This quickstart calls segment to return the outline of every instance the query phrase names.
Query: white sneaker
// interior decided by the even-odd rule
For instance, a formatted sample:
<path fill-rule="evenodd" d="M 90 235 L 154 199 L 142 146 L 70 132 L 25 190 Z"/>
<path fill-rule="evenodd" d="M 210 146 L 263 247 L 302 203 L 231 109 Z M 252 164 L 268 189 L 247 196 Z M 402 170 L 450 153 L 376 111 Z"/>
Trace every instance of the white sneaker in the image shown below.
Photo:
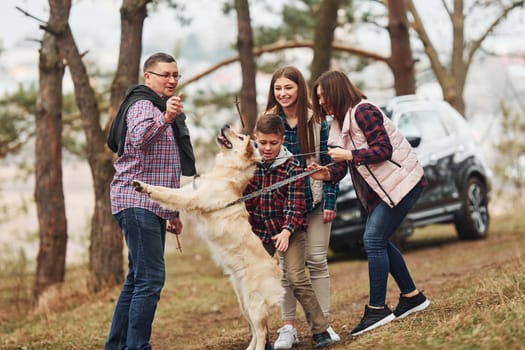
<path fill-rule="evenodd" d="M 340 336 L 335 332 L 331 326 L 329 326 L 326 331 L 328 332 L 331 338 L 334 342 L 336 342 L 340 341 Z"/>
<path fill-rule="evenodd" d="M 274 349 L 291 349 L 294 345 L 299 343 L 299 340 L 297 336 L 297 330 L 291 324 L 286 324 L 278 330 L 279 335 L 277 339 L 274 344 Z"/>

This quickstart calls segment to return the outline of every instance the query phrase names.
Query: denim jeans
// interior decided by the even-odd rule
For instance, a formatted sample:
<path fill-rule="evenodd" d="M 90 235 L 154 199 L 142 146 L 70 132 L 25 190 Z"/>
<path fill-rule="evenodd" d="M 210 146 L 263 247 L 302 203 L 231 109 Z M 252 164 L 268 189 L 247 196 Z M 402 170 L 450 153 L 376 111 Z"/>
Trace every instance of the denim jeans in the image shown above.
<path fill-rule="evenodd" d="M 114 215 L 122 230 L 128 249 L 128 273 L 115 308 L 109 334 L 105 346 L 105 350 L 138 349 L 151 349 L 150 340 L 152 325 L 157 305 L 165 280 L 165 270 L 164 253 L 166 230 L 166 221 L 148 210 L 140 208 L 128 208 Z"/>
<path fill-rule="evenodd" d="M 374 306 L 381 307 L 385 305 L 388 275 L 392 275 L 402 294 L 413 292 L 416 288 L 403 258 L 398 249 L 389 240 L 406 216 L 409 210 L 414 206 L 424 187 L 417 185 L 406 195 L 400 203 L 391 209 L 386 203 L 382 202 L 369 214 L 366 224 L 363 240 L 368 259 L 369 278 L 370 284 L 370 296 L 369 305 Z"/>

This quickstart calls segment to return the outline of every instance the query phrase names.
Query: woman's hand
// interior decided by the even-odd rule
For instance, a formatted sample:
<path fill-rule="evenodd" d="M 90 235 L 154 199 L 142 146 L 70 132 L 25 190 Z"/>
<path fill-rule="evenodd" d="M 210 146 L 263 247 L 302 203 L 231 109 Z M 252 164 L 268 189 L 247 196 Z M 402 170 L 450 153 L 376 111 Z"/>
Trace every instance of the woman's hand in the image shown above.
<path fill-rule="evenodd" d="M 323 212 L 323 222 L 326 223 L 330 222 L 334 220 L 336 216 L 336 211 L 334 210 L 324 209 Z"/>
<path fill-rule="evenodd" d="M 311 178 L 316 180 L 329 181 L 331 180 L 331 174 L 329 170 L 326 166 L 322 166 L 316 163 L 312 163 L 304 170 L 308 171 L 316 169 L 318 169 L 319 170 L 309 176 L 311 177 Z"/>
<path fill-rule="evenodd" d="M 339 147 L 334 147 L 336 148 L 331 148 L 328 150 L 328 154 L 332 159 L 332 160 L 336 162 L 347 161 L 351 161 L 353 158 L 352 152 Z"/>

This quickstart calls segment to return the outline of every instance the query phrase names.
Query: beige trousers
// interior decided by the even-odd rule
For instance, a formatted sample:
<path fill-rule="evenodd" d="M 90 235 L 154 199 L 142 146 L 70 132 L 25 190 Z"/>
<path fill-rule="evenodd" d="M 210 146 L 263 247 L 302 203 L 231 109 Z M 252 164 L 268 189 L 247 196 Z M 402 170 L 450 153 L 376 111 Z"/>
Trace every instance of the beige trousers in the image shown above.
<path fill-rule="evenodd" d="M 283 280 L 286 280 L 289 288 L 295 300 L 299 301 L 303 309 L 307 322 L 311 329 L 312 334 L 318 334 L 324 332 L 328 327 L 328 320 L 323 314 L 310 280 L 306 270 L 306 232 L 294 232 L 290 237 L 288 249 L 283 253 L 279 252 L 279 258 L 283 274 Z M 272 255 L 276 251 L 272 244 L 264 244 L 265 249 Z"/>
<path fill-rule="evenodd" d="M 320 206 L 307 215 L 308 223 L 308 228 L 306 232 L 306 264 L 308 268 L 312 285 L 323 313 L 326 318 L 330 313 L 330 278 L 328 269 L 327 254 L 329 243 L 331 227 L 331 223 L 323 223 L 323 208 Z M 282 305 L 282 320 L 295 320 L 296 316 L 296 299 L 288 282 L 283 276 L 282 284 L 286 291 Z M 282 267 L 282 259 L 280 261 Z"/>

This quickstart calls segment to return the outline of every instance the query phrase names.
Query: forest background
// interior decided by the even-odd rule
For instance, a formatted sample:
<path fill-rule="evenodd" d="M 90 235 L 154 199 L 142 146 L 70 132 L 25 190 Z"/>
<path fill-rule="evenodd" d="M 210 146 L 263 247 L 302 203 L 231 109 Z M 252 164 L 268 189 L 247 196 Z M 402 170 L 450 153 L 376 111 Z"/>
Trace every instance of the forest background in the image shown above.
<path fill-rule="evenodd" d="M 407 90 L 431 98 L 445 98 L 461 111 L 477 131 L 496 176 L 495 199 L 491 209 L 494 214 L 510 210 L 506 203 L 519 204 L 523 199 L 523 154 L 525 74 L 524 40 L 523 1 L 305 1 L 104 1 L 15 1 L 1 2 L 10 9 L 2 12 L 3 25 L 13 23 L 10 28 L 23 28 L 23 39 L 11 29 L 2 29 L 1 48 L 2 127 L 2 195 L 0 248 L 2 269 L 36 274 L 33 292 L 34 304 L 50 286 L 60 285 L 64 278 L 66 263 L 88 264 L 87 286 L 93 292 L 119 283 L 123 276 L 121 236 L 107 210 L 106 193 L 110 167 L 111 157 L 103 143 L 106 127 L 126 86 L 138 79 L 139 62 L 155 51 L 169 51 L 177 57 L 184 77 L 181 82 L 197 152 L 199 170 L 203 173 L 216 150 L 213 139 L 218 127 L 226 122 L 239 125 L 234 96 L 240 96 L 243 113 L 251 123 L 264 103 L 271 71 L 282 64 L 296 64 L 309 80 L 319 74 L 319 67 L 344 69 L 376 103 L 383 104 L 402 90 L 397 84 L 401 79 L 395 76 L 394 52 L 400 45 L 392 45 L 392 7 L 405 6 L 398 26 L 406 29 L 411 45 L 400 53 L 410 60 L 403 78 L 414 78 Z M 133 39 L 132 55 L 124 56 L 123 41 Z M 62 207 L 63 217 L 51 223 L 47 212 L 60 213 Z M 58 154 L 59 168 L 45 167 L 57 164 L 45 157 Z M 113 13 L 107 27 L 103 24 L 104 14 Z M 42 58 L 49 60 L 56 62 L 47 68 Z M 509 190 L 514 197 L 501 195 Z"/>

